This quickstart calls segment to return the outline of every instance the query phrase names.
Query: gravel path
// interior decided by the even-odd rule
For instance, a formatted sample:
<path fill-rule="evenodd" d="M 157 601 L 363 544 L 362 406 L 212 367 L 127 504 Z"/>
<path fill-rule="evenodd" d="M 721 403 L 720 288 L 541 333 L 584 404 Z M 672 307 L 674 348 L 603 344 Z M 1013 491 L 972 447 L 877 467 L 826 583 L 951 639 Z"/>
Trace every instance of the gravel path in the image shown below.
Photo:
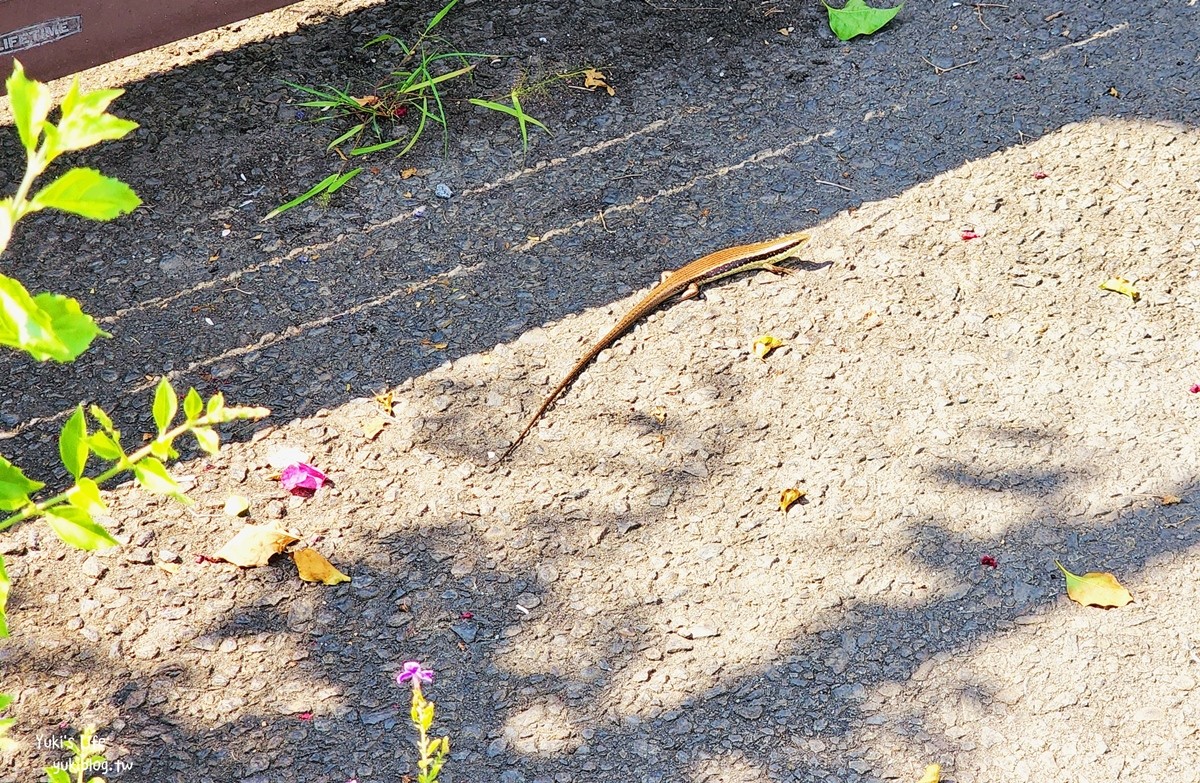
<path fill-rule="evenodd" d="M 190 454 L 177 468 L 198 503 L 190 509 L 117 487 L 108 526 L 127 546 L 91 554 L 66 549 L 42 526 L 19 527 L 0 542 L 15 588 L 0 662 L 19 722 L 0 780 L 27 781 L 63 753 L 45 744 L 91 721 L 109 742 L 110 781 L 378 783 L 414 773 L 405 693 L 392 679 L 402 661 L 418 658 L 437 670 L 438 727 L 453 738 L 447 782 L 914 781 L 935 761 L 950 781 L 1200 781 L 1200 527 L 1194 517 L 1200 275 L 1200 9 L 1183 3 L 1091 3 L 1046 21 L 1056 8 L 906 7 L 888 31 L 845 44 L 830 38 L 819 7 L 737 3 L 716 13 L 654 5 L 473 3 L 450 17 L 449 35 L 541 73 L 585 63 L 604 66 L 617 95 L 560 90 L 530 110 L 553 130 L 523 153 L 516 131 L 490 114 L 463 112 L 444 156 L 434 140 L 336 196 L 261 224 L 265 211 L 334 169 L 323 151 L 332 132 L 297 121 L 282 80 L 359 85 L 379 69 L 355 45 L 428 16 L 388 5 L 309 2 L 89 73 L 90 85 L 125 85 L 117 110 L 143 124 L 137 136 L 86 158 L 134 185 L 149 208 L 102 227 L 47 215 L 23 225 L 5 261 L 32 287 L 77 295 L 114 335 L 68 368 L 4 359 L 0 451 L 32 471 L 51 476 L 58 417 L 82 398 L 111 406 L 129 434 L 148 430 L 148 392 L 159 373 L 275 412 L 265 425 L 234 429 L 217 459 Z M 712 250 L 795 230 L 814 236 L 800 274 L 742 276 L 651 316 L 591 366 L 506 464 L 493 461 L 576 357 L 639 299 L 658 274 Z M 278 521 L 324 552 L 353 582 L 330 588 L 300 582 L 289 560 L 252 570 L 201 561 L 243 525 L 220 511 L 229 494 L 247 494 L 255 521 Z M 309 500 L 288 497 L 269 476 L 267 453 L 283 444 L 307 449 L 335 483 Z M 1068 602 L 1054 559 L 1075 571 L 1113 571 L 1137 601 L 1109 612 Z M 362 435 L 382 389 L 395 389 L 395 417 L 374 440 Z M 1135 280 L 1140 300 L 1098 290 L 1111 275 Z M 511 61 L 481 70 L 481 91 L 512 79 Z M 761 361 L 750 346 L 764 332 L 787 344 Z M 778 494 L 791 486 L 808 494 L 784 515 Z"/>

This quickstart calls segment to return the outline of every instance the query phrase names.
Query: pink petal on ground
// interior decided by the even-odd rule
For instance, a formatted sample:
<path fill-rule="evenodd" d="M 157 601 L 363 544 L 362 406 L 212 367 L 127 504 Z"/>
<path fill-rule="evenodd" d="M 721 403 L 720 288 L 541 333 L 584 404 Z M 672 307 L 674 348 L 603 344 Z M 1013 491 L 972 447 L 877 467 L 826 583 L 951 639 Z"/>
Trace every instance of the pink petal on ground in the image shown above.
<path fill-rule="evenodd" d="M 297 462 L 284 467 L 279 478 L 284 489 L 294 494 L 310 495 L 324 485 L 327 480 L 326 475 L 312 466 L 302 462 Z"/>

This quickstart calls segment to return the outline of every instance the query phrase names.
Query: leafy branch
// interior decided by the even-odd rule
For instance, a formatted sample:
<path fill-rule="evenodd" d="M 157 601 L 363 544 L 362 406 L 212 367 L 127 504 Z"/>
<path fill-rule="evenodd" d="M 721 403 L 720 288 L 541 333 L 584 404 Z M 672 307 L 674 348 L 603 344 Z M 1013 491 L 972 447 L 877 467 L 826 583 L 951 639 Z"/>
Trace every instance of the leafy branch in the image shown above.
<path fill-rule="evenodd" d="M 82 93 L 76 78 L 62 102 L 59 122 L 47 121 L 53 104 L 48 86 L 26 77 L 19 61 L 14 61 L 14 71 L 6 82 L 14 123 L 26 153 L 26 169 L 15 194 L 0 201 L 0 254 L 6 249 L 17 221 L 30 214 L 50 208 L 105 222 L 133 210 L 142 202 L 127 184 L 89 168 L 72 168 L 30 197 L 35 180 L 63 153 L 84 149 L 104 141 L 122 138 L 138 125 L 108 113 L 108 106 L 123 90 L 100 90 Z M 38 361 L 70 362 L 87 349 L 95 336 L 107 336 L 72 298 L 48 292 L 32 296 L 18 280 L 0 274 L 0 344 L 23 351 Z"/>

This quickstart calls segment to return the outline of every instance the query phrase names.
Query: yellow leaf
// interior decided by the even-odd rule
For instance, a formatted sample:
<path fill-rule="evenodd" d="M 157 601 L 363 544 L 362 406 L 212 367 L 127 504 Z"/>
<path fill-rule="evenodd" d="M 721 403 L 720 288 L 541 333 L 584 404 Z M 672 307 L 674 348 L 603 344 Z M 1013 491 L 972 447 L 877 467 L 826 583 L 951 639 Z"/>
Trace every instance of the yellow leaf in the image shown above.
<path fill-rule="evenodd" d="M 922 777 L 917 783 L 940 783 L 941 779 L 940 774 L 940 765 L 936 764 L 929 764 L 925 769 Z"/>
<path fill-rule="evenodd" d="M 351 581 L 349 577 L 339 571 L 322 555 L 314 549 L 308 548 L 290 553 L 297 567 L 301 579 L 311 582 L 320 582 L 327 585 L 333 585 Z"/>
<path fill-rule="evenodd" d="M 1122 96 L 1115 86 L 1110 86 L 1107 92 L 1107 94 L 1115 98 L 1119 98 Z"/>
<path fill-rule="evenodd" d="M 234 517 L 244 516 L 249 511 L 250 502 L 245 496 L 239 495 L 230 495 L 227 499 L 224 505 L 224 513 L 229 516 Z"/>
<path fill-rule="evenodd" d="M 364 437 L 368 440 L 374 440 L 388 424 L 388 420 L 381 418 L 374 418 L 362 421 L 361 425 Z"/>
<path fill-rule="evenodd" d="M 651 411 L 652 416 L 659 424 L 663 424 L 667 417 L 667 409 L 663 406 L 655 406 Z"/>
<path fill-rule="evenodd" d="M 394 402 L 394 391 L 388 390 L 374 395 L 374 399 L 388 416 L 393 415 Z"/>
<path fill-rule="evenodd" d="M 213 555 L 214 558 L 223 560 L 242 567 L 250 567 L 266 565 L 272 555 L 282 552 L 290 544 L 299 539 L 273 526 L 246 525 L 238 534 Z"/>
<path fill-rule="evenodd" d="M 583 73 L 585 77 L 585 82 L 584 87 L 593 90 L 600 88 L 605 89 L 609 96 L 615 96 L 615 89 L 607 83 L 605 74 L 600 70 L 592 68 L 586 68 Z"/>
<path fill-rule="evenodd" d="M 1109 291 L 1129 296 L 1135 302 L 1140 299 L 1140 294 L 1126 278 L 1115 277 L 1107 280 L 1099 286 L 1101 290 Z"/>
<path fill-rule="evenodd" d="M 159 561 L 155 561 L 155 566 L 167 573 L 174 574 L 178 572 L 180 568 L 180 564 L 172 562 Z"/>
<path fill-rule="evenodd" d="M 1056 559 L 1055 563 L 1065 576 L 1068 596 L 1081 605 L 1111 608 L 1124 606 L 1133 600 L 1132 596 L 1116 579 L 1112 574 L 1105 572 L 1092 572 L 1078 576 L 1068 571 Z"/>
<path fill-rule="evenodd" d="M 781 511 L 785 513 L 789 510 L 791 506 L 807 495 L 805 490 L 794 488 L 785 489 L 781 494 L 779 504 Z"/>
<path fill-rule="evenodd" d="M 784 345 L 784 343 L 771 335 L 765 334 L 756 339 L 753 344 L 753 350 L 756 356 L 761 359 L 765 359 L 772 351 Z"/>
<path fill-rule="evenodd" d="M 414 167 L 408 168 L 401 171 L 401 175 L 402 179 L 407 179 L 412 177 L 418 174 L 418 169 Z"/>

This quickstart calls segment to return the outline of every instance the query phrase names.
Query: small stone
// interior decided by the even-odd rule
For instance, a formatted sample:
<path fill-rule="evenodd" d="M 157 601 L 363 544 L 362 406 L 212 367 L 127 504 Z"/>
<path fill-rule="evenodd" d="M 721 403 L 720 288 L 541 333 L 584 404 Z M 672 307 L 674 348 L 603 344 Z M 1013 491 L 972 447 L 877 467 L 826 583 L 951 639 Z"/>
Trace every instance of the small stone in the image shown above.
<path fill-rule="evenodd" d="M 80 567 L 83 574 L 94 579 L 99 579 L 108 571 L 107 567 L 94 556 L 89 556 Z"/>
<path fill-rule="evenodd" d="M 286 509 L 283 503 L 277 499 L 273 499 L 268 502 L 265 507 L 263 513 L 264 517 L 270 519 L 282 519 L 286 514 Z"/>
<path fill-rule="evenodd" d="M 447 185 L 443 183 L 438 183 L 435 187 L 434 191 L 436 196 L 443 199 L 450 199 L 453 195 L 452 189 Z"/>
<path fill-rule="evenodd" d="M 478 629 L 476 625 L 472 623 L 458 622 L 460 623 L 454 623 L 450 626 L 453 633 L 461 639 L 465 643 L 470 644 L 477 638 Z"/>
<path fill-rule="evenodd" d="M 498 737 L 489 744 L 486 750 L 486 755 L 490 758 L 494 758 L 503 754 L 506 750 L 508 746 L 507 740 L 503 737 Z"/>
<path fill-rule="evenodd" d="M 678 636 L 673 635 L 668 638 L 665 651 L 670 654 L 687 651 L 694 649 L 694 645 L 690 642 Z"/>
<path fill-rule="evenodd" d="M 740 716 L 748 720 L 755 720 L 761 717 L 764 711 L 763 705 L 757 704 L 738 704 L 733 707 L 733 711 Z"/>
<path fill-rule="evenodd" d="M 516 770 L 506 770 L 499 775 L 499 783 L 524 783 L 525 777 L 523 774 Z"/>
<path fill-rule="evenodd" d="M 653 507 L 664 507 L 668 505 L 674 492 L 674 488 L 665 488 L 655 492 L 649 496 L 647 503 Z"/>
<path fill-rule="evenodd" d="M 148 548 L 142 547 L 137 547 L 130 550 L 126 553 L 126 560 L 131 563 L 140 564 L 151 564 L 154 558 Z"/>
<path fill-rule="evenodd" d="M 685 638 L 694 640 L 715 637 L 720 635 L 720 631 L 710 627 L 702 625 L 696 625 L 681 631 L 681 635 Z"/>
<path fill-rule="evenodd" d="M 158 554 L 158 559 L 162 562 L 171 563 L 180 562 L 180 555 L 169 549 L 161 549 Z"/>
<path fill-rule="evenodd" d="M 618 522 L 617 528 L 619 533 L 624 535 L 631 531 L 641 527 L 641 522 L 636 520 L 622 520 Z"/>
<path fill-rule="evenodd" d="M 598 545 L 607 531 L 606 527 L 602 525 L 591 526 L 588 532 L 589 541 L 593 546 Z"/>
<path fill-rule="evenodd" d="M 862 759 L 855 759 L 849 762 L 848 767 L 853 771 L 859 774 L 866 774 L 871 768 L 869 763 Z"/>

